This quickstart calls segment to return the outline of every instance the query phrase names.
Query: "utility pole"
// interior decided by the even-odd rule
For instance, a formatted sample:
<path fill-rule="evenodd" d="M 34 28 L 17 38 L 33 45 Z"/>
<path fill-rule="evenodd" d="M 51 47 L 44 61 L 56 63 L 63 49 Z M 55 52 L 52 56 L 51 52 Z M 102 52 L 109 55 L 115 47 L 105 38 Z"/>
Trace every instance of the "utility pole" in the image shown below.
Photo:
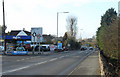
<path fill-rule="evenodd" d="M 5 35 L 5 27 L 6 29 L 5 24 L 5 15 L 4 4 L 4 0 L 3 1 L 2 3 L 3 7 L 3 33 L 4 45 L 4 50 L 5 48 L 4 53 L 4 55 L 6 50 L 6 46 Z"/>
<path fill-rule="evenodd" d="M 4 28 L 3 32 L 4 37 L 5 35 L 5 15 L 4 4 L 4 0 L 3 0 L 2 5 L 3 3 L 3 30 Z"/>

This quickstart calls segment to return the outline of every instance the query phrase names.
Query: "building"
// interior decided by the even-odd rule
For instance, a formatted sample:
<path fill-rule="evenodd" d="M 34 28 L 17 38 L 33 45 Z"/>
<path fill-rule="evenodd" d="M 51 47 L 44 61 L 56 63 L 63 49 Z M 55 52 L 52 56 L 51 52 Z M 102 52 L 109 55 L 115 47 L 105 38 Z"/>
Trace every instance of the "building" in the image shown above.
<path fill-rule="evenodd" d="M 51 44 L 53 39 L 55 38 L 55 37 L 49 34 L 50 35 L 44 34 L 42 35 L 44 40 L 43 39 L 43 43 Z"/>

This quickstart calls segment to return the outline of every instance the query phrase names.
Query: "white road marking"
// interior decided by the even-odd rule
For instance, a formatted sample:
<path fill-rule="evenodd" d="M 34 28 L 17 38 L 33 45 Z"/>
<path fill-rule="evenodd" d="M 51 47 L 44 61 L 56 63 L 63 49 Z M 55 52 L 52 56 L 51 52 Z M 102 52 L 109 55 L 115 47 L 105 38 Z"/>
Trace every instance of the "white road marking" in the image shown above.
<path fill-rule="evenodd" d="M 22 67 L 16 69 L 10 70 L 0 73 L 1 74 L 9 73 L 17 71 L 28 68 L 32 66 L 43 64 L 48 62 L 49 61 L 44 61 L 42 62 L 33 64 Z"/>
<path fill-rule="evenodd" d="M 21 70 L 34 66 L 46 63 L 50 61 L 54 61 L 58 59 L 59 58 L 54 58 L 48 61 L 45 61 L 33 64 L 22 67 L 21 67 L 14 69 L 3 72 L 0 72 L 0 74 L 10 73 L 13 72 Z M 20 61 L 22 60 L 18 60 L 16 61 Z M 26 59 L 21 59 L 24 60 Z M 63 55 L 62 57 L 64 57 Z M 31 58 L 33 58 L 32 56 Z"/>
<path fill-rule="evenodd" d="M 60 56 L 62 57 L 58 57 L 61 58 L 66 57 L 64 56 Z"/>
<path fill-rule="evenodd" d="M 18 60 L 16 61 L 20 61 L 22 60 Z"/>
<path fill-rule="evenodd" d="M 31 59 L 35 57 L 30 57 Z"/>
<path fill-rule="evenodd" d="M 29 59 L 31 58 L 27 58 L 25 59 Z"/>
<path fill-rule="evenodd" d="M 54 58 L 50 60 L 48 61 L 54 61 L 58 59 L 59 58 Z"/>
<path fill-rule="evenodd" d="M 49 61 L 46 61 L 42 62 L 34 64 L 34 65 L 38 65 L 43 64 L 48 62 Z"/>

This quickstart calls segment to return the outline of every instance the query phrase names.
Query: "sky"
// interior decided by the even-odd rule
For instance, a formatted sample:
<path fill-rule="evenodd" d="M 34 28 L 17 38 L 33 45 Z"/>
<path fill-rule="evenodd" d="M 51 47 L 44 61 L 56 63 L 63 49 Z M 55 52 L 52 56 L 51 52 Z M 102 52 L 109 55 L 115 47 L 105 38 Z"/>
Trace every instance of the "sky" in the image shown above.
<path fill-rule="evenodd" d="M 110 8 L 114 8 L 118 13 L 118 1 L 120 0 L 4 0 L 5 4 L 5 16 L 7 29 L 6 32 L 13 30 L 21 30 L 24 28 L 26 29 L 24 30 L 30 31 L 31 29 L 31 27 L 42 27 L 43 29 L 43 34 L 46 34 L 57 35 L 57 12 L 70 12 L 68 13 L 59 13 L 58 20 L 58 36 L 63 36 L 64 34 L 67 30 L 67 25 L 66 20 L 68 16 L 73 16 L 77 17 L 78 22 L 77 23 L 77 30 L 78 30 L 77 34 L 77 38 L 80 38 L 80 36 L 83 38 L 90 38 L 95 35 L 97 30 L 100 25 L 101 16 Z M 4 24 L 3 23 L 2 16 L 2 0 L 0 0 L 0 25 Z"/>

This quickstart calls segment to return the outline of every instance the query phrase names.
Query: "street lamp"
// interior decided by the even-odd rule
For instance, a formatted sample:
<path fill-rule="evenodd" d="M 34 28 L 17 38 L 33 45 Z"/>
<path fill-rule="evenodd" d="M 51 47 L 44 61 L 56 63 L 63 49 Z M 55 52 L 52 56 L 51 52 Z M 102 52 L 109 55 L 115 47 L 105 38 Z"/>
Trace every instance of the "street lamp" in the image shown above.
<path fill-rule="evenodd" d="M 59 13 L 70 13 L 68 12 L 57 12 L 57 39 L 58 37 L 58 19 Z"/>
<path fill-rule="evenodd" d="M 81 30 L 80 34 L 80 38 L 82 42 L 82 30 L 84 29 L 79 29 Z"/>

